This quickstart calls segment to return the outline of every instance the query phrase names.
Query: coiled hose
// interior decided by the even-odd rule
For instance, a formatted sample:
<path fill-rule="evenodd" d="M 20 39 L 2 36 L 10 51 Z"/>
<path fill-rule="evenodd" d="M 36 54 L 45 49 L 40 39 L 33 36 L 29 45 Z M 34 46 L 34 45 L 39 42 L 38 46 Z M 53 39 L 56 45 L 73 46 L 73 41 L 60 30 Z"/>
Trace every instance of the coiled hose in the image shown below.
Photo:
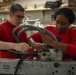
<path fill-rule="evenodd" d="M 24 31 L 33 30 L 39 31 L 40 33 L 44 33 L 44 32 L 48 34 L 50 36 L 56 41 L 57 41 L 57 39 L 53 33 L 47 30 L 42 28 L 29 25 L 20 25 L 22 26 L 18 26 L 14 28 L 12 33 L 14 37 L 17 42 L 20 42 L 20 36 Z M 24 28 L 23 29 L 19 31 L 17 35 L 15 33 L 16 30 L 20 28 Z"/>
<path fill-rule="evenodd" d="M 24 32 L 30 30 L 35 30 L 41 32 L 39 33 L 44 33 L 44 32 L 51 36 L 53 39 L 57 41 L 57 40 L 53 33 L 45 29 L 33 26 L 29 25 L 22 25 L 14 28 L 12 33 L 15 39 L 19 44 L 20 40 L 20 35 Z M 19 60 L 14 73 L 13 75 L 17 75 L 17 73 L 18 69 L 26 58 L 31 55 L 33 56 L 37 56 L 39 54 L 37 53 L 39 52 L 36 51 L 23 55 L 23 57 Z M 20 28 L 24 28 L 23 29 L 19 31 L 17 35 L 15 33 L 16 30 Z"/>

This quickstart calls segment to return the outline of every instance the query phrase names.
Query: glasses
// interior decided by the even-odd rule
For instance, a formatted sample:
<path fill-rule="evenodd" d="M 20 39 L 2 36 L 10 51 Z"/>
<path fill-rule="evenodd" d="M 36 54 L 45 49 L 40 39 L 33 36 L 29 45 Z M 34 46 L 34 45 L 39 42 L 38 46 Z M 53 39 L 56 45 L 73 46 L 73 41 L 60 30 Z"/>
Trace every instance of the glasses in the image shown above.
<path fill-rule="evenodd" d="M 18 19 L 23 19 L 25 16 L 18 15 L 14 14 Z"/>

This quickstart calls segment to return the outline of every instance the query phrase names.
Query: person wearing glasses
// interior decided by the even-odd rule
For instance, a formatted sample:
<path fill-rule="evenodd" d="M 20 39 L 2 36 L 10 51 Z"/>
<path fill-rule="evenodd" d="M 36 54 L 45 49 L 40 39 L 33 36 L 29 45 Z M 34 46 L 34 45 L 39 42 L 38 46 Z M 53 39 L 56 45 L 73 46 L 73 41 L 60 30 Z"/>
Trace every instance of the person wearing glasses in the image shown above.
<path fill-rule="evenodd" d="M 54 18 L 56 20 L 56 24 L 55 27 L 50 25 L 50 24 L 44 28 L 46 29 L 53 33 L 56 37 L 58 41 L 53 40 L 53 38 L 52 38 L 44 32 L 45 33 L 38 33 L 40 32 L 36 33 L 35 33 L 29 37 L 29 43 L 31 40 L 32 44 L 36 45 L 36 42 L 43 43 L 48 45 L 58 50 L 61 50 L 63 53 L 63 60 L 72 60 L 72 57 L 76 57 L 76 28 L 71 28 L 70 26 L 73 22 L 74 24 L 75 18 L 75 16 L 72 10 L 68 8 L 62 8 L 58 9 L 55 13 Z"/>
<path fill-rule="evenodd" d="M 25 53 L 31 48 L 27 43 L 27 36 L 25 32 L 21 35 L 20 40 L 21 43 L 17 43 L 12 34 L 12 31 L 15 27 L 21 25 L 19 24 L 23 22 L 22 21 L 25 15 L 25 9 L 19 4 L 14 4 L 10 7 L 9 16 L 9 20 L 6 21 L 0 25 L 0 42 L 1 46 L 0 44 L 0 58 L 20 58 L 20 55 L 15 54 L 8 52 L 7 52 L 3 50 L 1 50 L 2 49 L 10 49 L 23 52 L 24 53 Z M 16 34 L 18 31 L 20 30 L 16 31 Z"/>

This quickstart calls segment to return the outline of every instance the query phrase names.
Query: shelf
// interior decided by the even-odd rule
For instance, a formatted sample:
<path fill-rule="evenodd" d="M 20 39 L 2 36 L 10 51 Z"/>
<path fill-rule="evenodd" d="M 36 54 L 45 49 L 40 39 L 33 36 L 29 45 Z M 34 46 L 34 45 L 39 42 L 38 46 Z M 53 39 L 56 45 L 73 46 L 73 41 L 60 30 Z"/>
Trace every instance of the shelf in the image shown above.
<path fill-rule="evenodd" d="M 44 11 L 49 10 L 53 10 L 50 8 L 38 8 L 32 9 L 34 8 L 30 9 L 25 9 L 25 11 L 39 11 L 46 10 Z M 8 10 L 1 10 L 0 8 L 0 13 L 6 13 L 10 11 Z"/>
<path fill-rule="evenodd" d="M 43 11 L 54 10 L 51 8 L 29 8 L 24 10 L 27 12 L 28 10 L 29 12 L 32 11 Z M 9 9 L 5 10 L 1 10 L 0 8 L 0 13 L 5 13 L 9 12 Z M 66 7 L 69 8 L 75 8 L 73 7 Z M 65 7 L 61 7 L 59 8 L 63 8 Z"/>
<path fill-rule="evenodd" d="M 0 0 L 3 2 L 0 2 L 0 7 L 5 7 L 9 5 L 12 5 L 13 3 L 13 1 L 11 0 Z"/>
<path fill-rule="evenodd" d="M 25 11 L 43 11 L 54 10 L 51 8 L 28 8 L 30 9 L 25 9 Z M 67 7 L 66 8 L 75 8 L 73 7 L 65 6 Z M 65 7 L 58 7 L 60 8 L 64 8 Z M 58 8 L 57 7 L 57 9 L 58 9 Z"/>
<path fill-rule="evenodd" d="M 25 9 L 25 11 L 39 11 L 46 10 L 44 11 L 49 10 L 53 10 L 50 8 L 33 8 L 31 9 Z"/>
<path fill-rule="evenodd" d="M 0 13 L 8 13 L 10 11 L 8 10 L 1 10 L 0 8 Z"/>

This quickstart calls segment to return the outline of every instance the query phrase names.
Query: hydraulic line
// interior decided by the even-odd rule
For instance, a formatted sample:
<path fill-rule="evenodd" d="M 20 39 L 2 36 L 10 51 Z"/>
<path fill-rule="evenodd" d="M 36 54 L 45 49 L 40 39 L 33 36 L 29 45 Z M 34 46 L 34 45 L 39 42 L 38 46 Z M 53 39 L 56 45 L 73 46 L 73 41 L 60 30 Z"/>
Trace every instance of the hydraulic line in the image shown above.
<path fill-rule="evenodd" d="M 56 42 L 57 40 L 57 39 L 53 33 L 47 30 L 42 28 L 29 25 L 22 25 L 14 28 L 12 33 L 14 37 L 17 42 L 21 42 L 19 41 L 20 39 L 19 40 L 21 33 L 25 32 L 23 31 L 34 30 L 39 31 L 41 33 L 46 33 L 52 37 Z M 19 31 L 17 35 L 15 35 L 15 31 L 20 28 L 24 28 L 23 29 Z"/>
<path fill-rule="evenodd" d="M 13 49 L 5 50 L 7 49 L 3 50 L 0 50 L 0 51 L 4 51 L 12 53 L 19 55 L 21 55 L 21 56 L 25 54 L 25 53 L 19 51 L 11 50 Z"/>
<path fill-rule="evenodd" d="M 38 56 L 38 51 L 36 51 L 26 54 L 19 60 L 15 69 L 15 71 L 13 75 L 17 75 L 17 72 L 19 68 L 22 64 L 25 59 L 29 56 L 33 56 L 34 57 Z"/>
<path fill-rule="evenodd" d="M 56 42 L 57 40 L 53 33 L 45 29 L 33 26 L 29 25 L 22 25 L 14 28 L 12 33 L 14 37 L 17 42 L 20 42 L 20 35 L 24 32 L 30 30 L 35 30 L 40 32 L 41 33 L 46 33 L 52 37 Z M 15 70 L 14 75 L 17 75 L 17 72 L 19 68 L 23 62 L 27 57 L 32 55 L 33 56 L 38 56 L 38 52 L 36 51 L 29 53 L 22 56 L 22 57 L 19 61 L 17 65 Z M 20 28 L 21 28 L 23 29 L 19 31 L 17 35 L 15 33 L 16 30 Z"/>

